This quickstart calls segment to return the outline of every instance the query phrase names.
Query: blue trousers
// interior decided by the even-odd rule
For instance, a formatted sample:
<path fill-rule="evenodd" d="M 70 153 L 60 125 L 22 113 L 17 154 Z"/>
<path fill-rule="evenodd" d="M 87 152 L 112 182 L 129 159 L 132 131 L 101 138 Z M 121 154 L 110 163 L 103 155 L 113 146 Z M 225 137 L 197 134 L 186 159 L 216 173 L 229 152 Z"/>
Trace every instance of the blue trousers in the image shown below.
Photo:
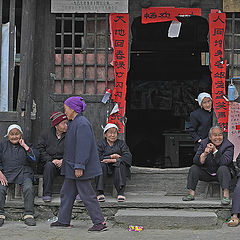
<path fill-rule="evenodd" d="M 104 218 L 98 201 L 96 197 L 96 194 L 92 187 L 91 182 L 91 180 L 83 180 L 69 179 L 65 178 L 64 181 L 61 191 L 61 200 L 60 207 L 58 215 L 58 221 L 63 224 L 70 224 L 70 223 L 72 216 L 72 211 L 74 202 L 77 194 L 79 194 L 81 199 L 83 202 L 88 212 L 93 223 L 94 224 L 98 224 L 103 222 Z"/>
<path fill-rule="evenodd" d="M 232 214 L 239 214 L 240 212 L 240 177 L 238 177 L 236 185 L 234 189 L 234 192 L 232 198 Z"/>
<path fill-rule="evenodd" d="M 34 197 L 35 197 L 33 184 L 31 179 L 29 178 L 24 179 L 24 180 L 22 185 L 24 198 L 24 207 L 25 211 L 24 212 L 24 216 L 27 215 L 33 215 L 34 213 Z M 4 212 L 4 207 L 6 198 L 7 190 L 7 186 L 3 186 L 0 182 L 0 215 L 4 215 L 5 211 Z"/>

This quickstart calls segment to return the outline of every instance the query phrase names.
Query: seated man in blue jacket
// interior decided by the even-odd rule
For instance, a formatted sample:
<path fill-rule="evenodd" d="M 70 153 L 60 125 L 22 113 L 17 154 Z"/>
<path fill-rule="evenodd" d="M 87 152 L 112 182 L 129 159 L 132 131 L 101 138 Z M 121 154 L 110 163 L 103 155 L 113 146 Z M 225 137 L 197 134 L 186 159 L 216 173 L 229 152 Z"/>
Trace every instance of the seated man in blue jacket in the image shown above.
<path fill-rule="evenodd" d="M 193 164 L 189 171 L 187 183 L 187 187 L 189 190 L 189 194 L 181 199 L 184 201 L 189 201 L 194 200 L 195 191 L 198 181 L 198 180 L 210 182 L 211 181 L 219 181 L 220 184 L 223 190 L 223 197 L 221 201 L 222 205 L 226 205 L 230 204 L 229 194 L 229 190 L 231 178 L 234 171 L 233 160 L 234 149 L 234 145 L 228 140 L 223 138 L 223 134 L 221 129 L 219 126 L 215 126 L 210 129 L 209 133 L 209 137 L 201 141 L 201 143 L 193 159 Z"/>

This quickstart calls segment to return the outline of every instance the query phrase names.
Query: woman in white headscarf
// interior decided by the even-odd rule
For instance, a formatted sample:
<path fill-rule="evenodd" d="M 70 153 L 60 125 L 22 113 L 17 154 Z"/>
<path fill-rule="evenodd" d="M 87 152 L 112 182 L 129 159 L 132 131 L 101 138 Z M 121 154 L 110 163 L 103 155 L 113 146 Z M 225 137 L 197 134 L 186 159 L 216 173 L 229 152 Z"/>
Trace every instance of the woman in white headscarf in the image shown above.
<path fill-rule="evenodd" d="M 4 208 L 7 190 L 9 184 L 18 184 L 22 186 L 24 198 L 24 207 L 25 209 L 23 218 L 26 225 L 31 226 L 35 226 L 36 224 L 34 217 L 34 189 L 33 184 L 34 174 L 32 166 L 36 163 L 36 160 L 38 156 L 38 152 L 24 141 L 23 137 L 23 132 L 20 126 L 16 124 L 13 124 L 8 127 L 7 134 L 5 135 L 8 139 L 0 143 L 0 227 L 4 224 L 5 215 Z"/>
<path fill-rule="evenodd" d="M 203 92 L 199 94 L 197 99 L 195 99 L 198 103 L 200 107 L 196 110 L 190 113 L 190 125 L 189 130 L 190 134 L 194 140 L 195 144 L 195 146 L 194 150 L 197 151 L 201 141 L 205 138 L 209 137 L 208 136 L 209 131 L 212 126 L 213 113 L 212 104 L 212 100 L 211 95 L 205 92 Z"/>
<path fill-rule="evenodd" d="M 103 174 L 97 177 L 96 178 L 96 183 L 97 197 L 99 202 L 105 202 L 104 188 L 106 180 L 109 176 L 113 175 L 113 183 L 117 191 L 118 196 L 117 197 L 118 202 L 125 202 L 126 198 L 124 194 L 126 183 L 126 178 L 130 176 L 130 169 L 132 161 L 132 156 L 128 147 L 124 141 L 118 139 L 118 128 L 115 124 L 109 123 L 104 127 L 104 138 L 98 144 L 98 148 L 99 158 L 101 162 L 101 166 L 102 168 Z"/>

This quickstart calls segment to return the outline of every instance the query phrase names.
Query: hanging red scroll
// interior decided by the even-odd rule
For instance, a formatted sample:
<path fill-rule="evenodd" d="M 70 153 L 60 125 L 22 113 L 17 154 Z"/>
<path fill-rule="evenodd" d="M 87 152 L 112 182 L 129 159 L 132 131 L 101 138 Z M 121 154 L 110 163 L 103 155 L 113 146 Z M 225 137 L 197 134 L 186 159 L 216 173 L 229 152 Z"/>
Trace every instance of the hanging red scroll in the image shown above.
<path fill-rule="evenodd" d="M 124 133 L 124 121 L 126 101 L 125 102 L 126 92 L 126 85 L 128 66 L 128 50 L 129 28 L 129 15 L 121 13 L 112 13 L 109 18 L 112 46 L 114 50 L 114 56 L 113 63 L 115 74 L 115 86 L 112 95 L 112 100 L 119 105 L 118 106 L 119 111 L 115 113 L 110 115 L 108 119 L 108 123 L 112 123 L 116 124 L 119 128 L 119 133 Z"/>
<path fill-rule="evenodd" d="M 212 91 L 213 105 L 219 124 L 224 132 L 228 132 L 228 121 L 229 103 L 224 99 L 225 91 L 226 64 L 226 62 L 223 58 L 223 49 L 224 37 L 226 21 L 226 17 L 225 13 L 209 13 L 209 24 L 210 46 L 210 64 L 211 68 L 212 86 Z"/>
<path fill-rule="evenodd" d="M 197 15 L 201 16 L 201 9 L 199 8 L 185 8 L 165 7 L 152 7 L 150 8 L 143 8 L 142 11 L 142 23 L 144 24 L 149 23 L 160 22 L 173 21 L 171 20 L 178 21 L 176 17 L 179 15 Z"/>

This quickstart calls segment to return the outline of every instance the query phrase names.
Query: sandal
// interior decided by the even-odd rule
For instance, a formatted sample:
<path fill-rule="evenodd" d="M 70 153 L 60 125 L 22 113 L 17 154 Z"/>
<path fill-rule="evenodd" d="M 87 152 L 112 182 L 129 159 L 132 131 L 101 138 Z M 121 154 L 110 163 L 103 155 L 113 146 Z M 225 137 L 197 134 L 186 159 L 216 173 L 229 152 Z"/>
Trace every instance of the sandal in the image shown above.
<path fill-rule="evenodd" d="M 117 198 L 118 202 L 122 202 L 126 201 L 126 197 L 122 195 L 118 195 Z"/>
<path fill-rule="evenodd" d="M 97 198 L 99 202 L 105 202 L 105 197 L 102 193 L 101 195 L 98 195 Z"/>
<path fill-rule="evenodd" d="M 238 218 L 234 217 L 232 217 L 228 223 L 229 228 L 230 227 L 234 227 L 238 226 L 240 222 Z"/>

